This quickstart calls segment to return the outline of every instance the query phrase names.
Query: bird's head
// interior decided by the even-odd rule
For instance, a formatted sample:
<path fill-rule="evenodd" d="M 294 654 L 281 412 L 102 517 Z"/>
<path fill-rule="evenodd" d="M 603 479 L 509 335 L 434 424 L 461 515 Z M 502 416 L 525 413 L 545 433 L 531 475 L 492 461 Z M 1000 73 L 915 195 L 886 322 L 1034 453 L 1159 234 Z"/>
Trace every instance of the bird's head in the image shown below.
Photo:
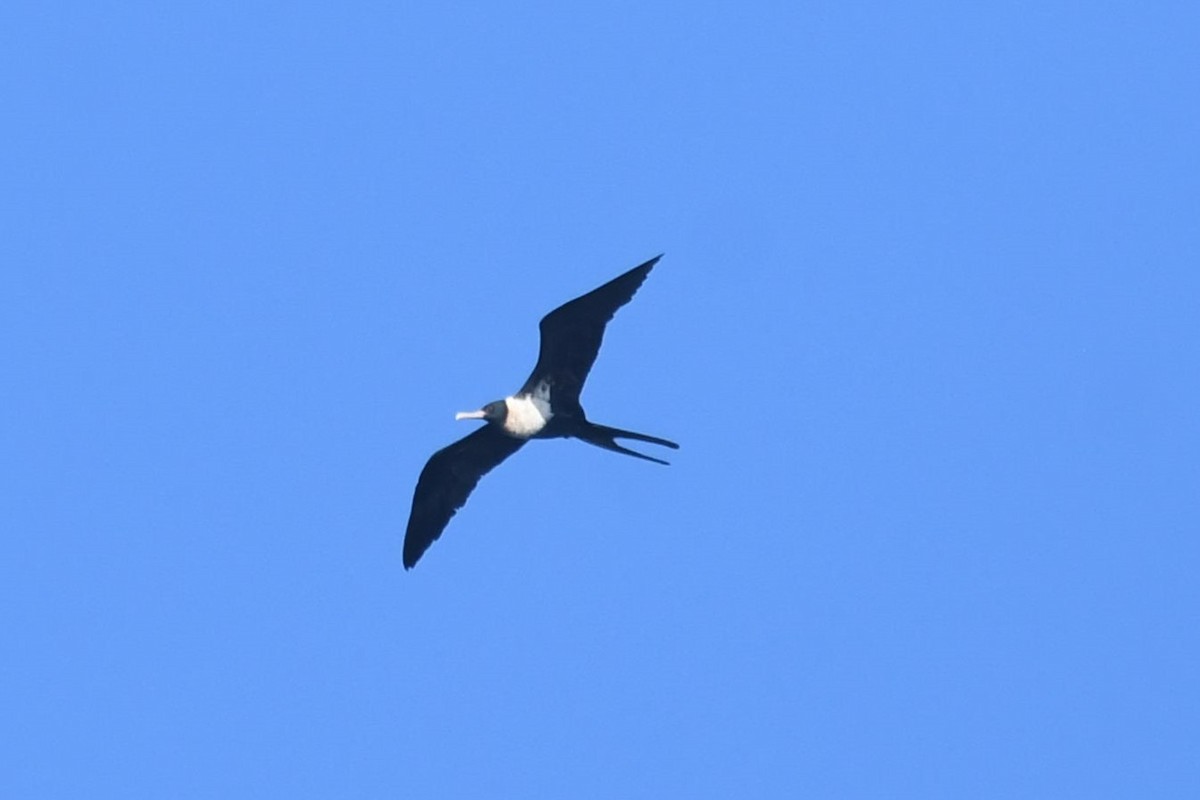
<path fill-rule="evenodd" d="M 507 414 L 507 405 L 505 401 L 499 400 L 487 404 L 478 411 L 464 412 L 458 412 L 455 416 L 455 420 L 474 419 L 479 419 L 500 424 L 505 421 Z"/>

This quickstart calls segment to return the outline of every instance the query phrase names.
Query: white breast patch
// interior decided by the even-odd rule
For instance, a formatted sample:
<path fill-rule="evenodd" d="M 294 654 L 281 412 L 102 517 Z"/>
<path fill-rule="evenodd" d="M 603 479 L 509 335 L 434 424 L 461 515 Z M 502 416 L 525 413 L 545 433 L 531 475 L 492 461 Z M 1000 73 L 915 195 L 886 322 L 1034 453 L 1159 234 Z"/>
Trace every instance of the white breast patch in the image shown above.
<path fill-rule="evenodd" d="M 523 439 L 530 438 L 542 430 L 553 416 L 549 401 L 549 386 L 544 382 L 540 382 L 532 394 L 506 398 L 507 415 L 503 427 L 509 435 Z"/>

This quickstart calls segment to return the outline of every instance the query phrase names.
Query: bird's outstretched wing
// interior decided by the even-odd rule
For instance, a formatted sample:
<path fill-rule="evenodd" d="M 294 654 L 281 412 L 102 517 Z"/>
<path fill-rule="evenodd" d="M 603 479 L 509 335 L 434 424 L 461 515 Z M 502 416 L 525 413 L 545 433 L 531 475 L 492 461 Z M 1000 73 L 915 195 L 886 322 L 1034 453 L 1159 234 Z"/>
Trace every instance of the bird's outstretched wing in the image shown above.
<path fill-rule="evenodd" d="M 606 325 L 618 309 L 630 301 L 661 256 L 659 255 L 621 275 L 596 289 L 565 304 L 546 315 L 540 322 L 540 349 L 537 364 L 522 389 L 521 393 L 533 391 L 539 379 L 546 378 L 551 382 L 552 403 L 560 408 L 577 405 L 580 392 L 599 351 Z"/>
<path fill-rule="evenodd" d="M 437 452 L 431 457 L 420 474 L 414 495 L 403 548 L 403 562 L 406 569 L 412 568 L 426 550 L 441 534 L 451 518 L 465 503 L 481 477 L 519 449 L 525 441 L 506 435 L 495 426 L 488 424 Z"/>

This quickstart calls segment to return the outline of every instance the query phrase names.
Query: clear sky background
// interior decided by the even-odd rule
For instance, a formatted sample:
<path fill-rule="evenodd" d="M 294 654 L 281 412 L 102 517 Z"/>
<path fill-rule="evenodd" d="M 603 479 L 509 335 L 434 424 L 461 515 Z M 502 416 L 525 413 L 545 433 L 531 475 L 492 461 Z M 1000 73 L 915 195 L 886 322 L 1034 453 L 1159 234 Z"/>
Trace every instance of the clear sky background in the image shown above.
<path fill-rule="evenodd" d="M 1183 3 L 1006 3 L 208 4 L 14 2 L 0 10 L 0 371 L 0 794 L 6 797 L 1199 797 L 1200 781 L 1200 8 Z M 488 477 L 415 571 L 401 569 L 401 543 L 416 478 L 428 455 L 473 428 L 452 416 L 516 390 L 534 363 L 541 315 L 660 252 L 667 254 L 611 328 L 583 399 L 594 420 L 679 440 L 668 469 L 568 441 L 533 443 Z"/>

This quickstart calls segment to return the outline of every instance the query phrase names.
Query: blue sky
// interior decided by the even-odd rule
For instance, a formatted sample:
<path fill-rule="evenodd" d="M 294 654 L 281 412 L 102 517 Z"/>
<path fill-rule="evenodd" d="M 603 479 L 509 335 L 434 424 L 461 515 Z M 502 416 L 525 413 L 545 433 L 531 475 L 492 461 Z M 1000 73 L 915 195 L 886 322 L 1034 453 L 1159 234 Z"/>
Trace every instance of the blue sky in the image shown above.
<path fill-rule="evenodd" d="M 425 4 L 15 4 L 0 10 L 0 84 L 6 120 L 0 158 L 0 398 L 1 794 L 12 797 L 1192 797 L 1200 795 L 1200 509 L 1198 503 L 1200 316 L 1200 13 L 1194 3 L 798 3 Z M 414 571 L 402 570 L 399 550 L 416 477 L 429 454 L 471 429 L 452 415 L 516 390 L 534 362 L 540 315 L 662 251 L 667 255 L 611 327 L 583 400 L 594 420 L 679 440 L 669 469 L 562 440 L 531 444 L 490 476 Z"/>

